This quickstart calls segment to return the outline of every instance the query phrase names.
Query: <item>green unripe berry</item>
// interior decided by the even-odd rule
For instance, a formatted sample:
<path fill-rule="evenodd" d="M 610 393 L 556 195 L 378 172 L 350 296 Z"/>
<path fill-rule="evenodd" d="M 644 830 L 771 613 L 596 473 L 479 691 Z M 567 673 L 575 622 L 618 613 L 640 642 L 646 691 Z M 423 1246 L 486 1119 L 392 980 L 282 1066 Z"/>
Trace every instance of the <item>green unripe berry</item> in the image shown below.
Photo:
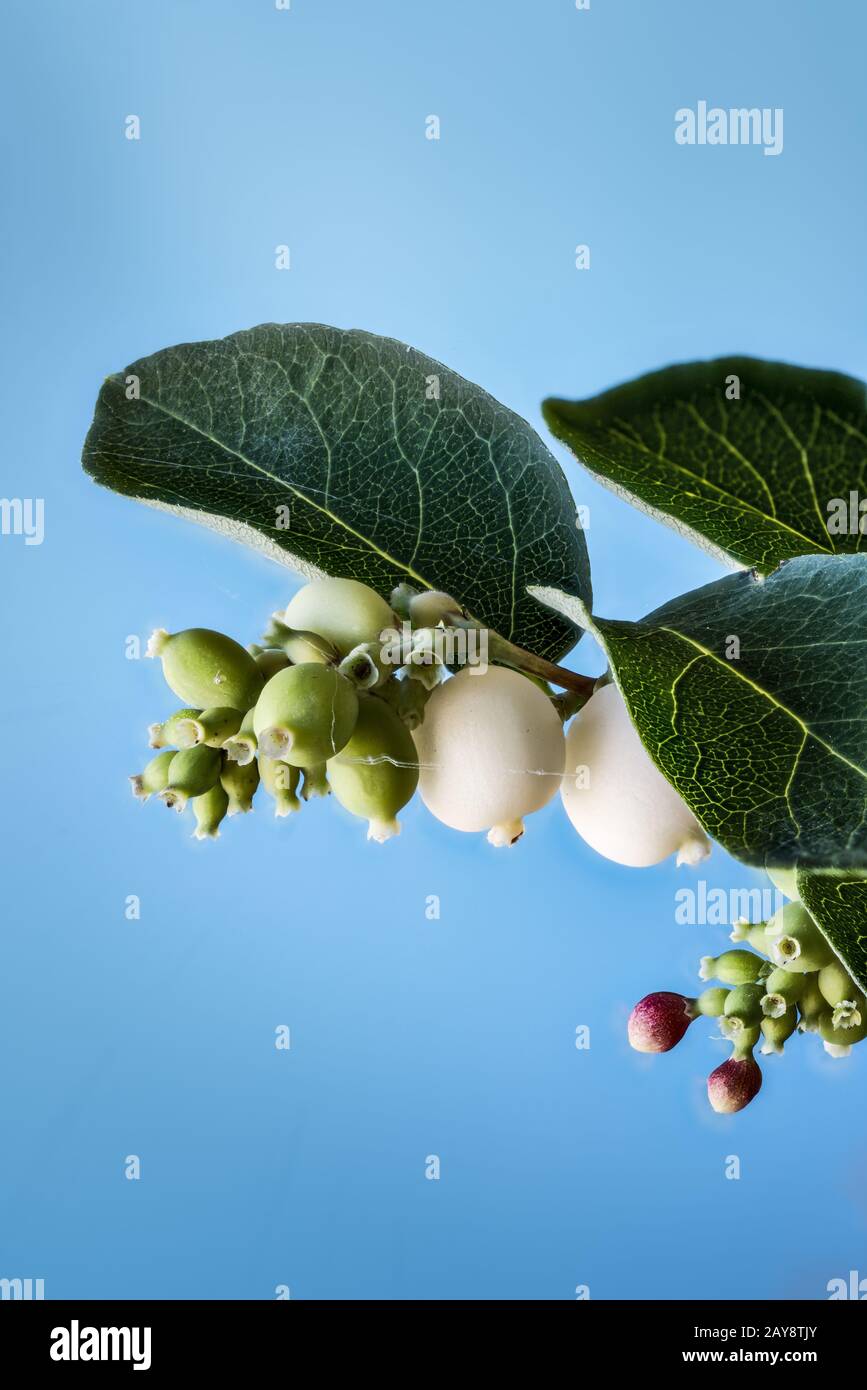
<path fill-rule="evenodd" d="M 799 1016 L 799 1027 L 801 1031 L 818 1032 L 820 1018 L 828 1009 L 827 1002 L 821 992 L 818 982 L 818 972 L 805 974 L 805 984 L 798 1000 Z"/>
<path fill-rule="evenodd" d="M 219 838 L 219 826 L 228 812 L 229 798 L 219 781 L 205 793 L 193 798 L 192 805 L 196 823 L 196 827 L 193 833 L 196 839 Z"/>
<path fill-rule="evenodd" d="M 800 923 L 804 909 L 800 903 L 792 902 L 787 902 L 775 912 L 764 924 L 765 931 L 772 944 L 791 927 Z"/>
<path fill-rule="evenodd" d="M 285 656 L 288 664 L 301 664 L 312 661 L 335 665 L 340 661 L 341 655 L 335 646 L 328 639 L 310 631 L 291 628 L 284 624 L 281 613 L 274 613 L 263 636 L 263 640 L 269 648 L 278 647 Z"/>
<path fill-rule="evenodd" d="M 724 1013 L 726 999 L 730 991 L 723 987 L 709 987 L 700 994 L 694 1002 L 695 1011 L 705 1017 L 719 1017 Z"/>
<path fill-rule="evenodd" d="M 768 998 L 772 997 L 783 1001 L 783 1009 L 778 1009 L 776 1014 L 769 1014 L 769 1016 L 776 1016 L 785 1011 L 785 1008 L 799 1000 L 804 990 L 807 977 L 803 974 L 788 971 L 782 967 L 776 967 L 766 978 L 764 982 Z"/>
<path fill-rule="evenodd" d="M 279 671 L 285 669 L 289 664 L 289 658 L 283 649 L 275 648 L 258 648 L 253 654 L 254 660 L 262 675 L 264 681 L 268 680 Z"/>
<path fill-rule="evenodd" d="M 779 919 L 783 929 L 781 933 L 772 937 L 773 945 L 772 957 L 776 964 L 793 973 L 807 973 L 816 971 L 831 963 L 835 958 L 832 949 L 806 910 L 800 904 L 790 903 L 770 921 L 776 925 Z"/>
<path fill-rule="evenodd" d="M 175 740 L 179 748 L 185 748 L 203 744 L 213 748 L 221 748 L 226 739 L 238 732 L 243 718 L 242 712 L 228 707 L 215 707 L 201 711 L 196 717 L 188 717 L 175 722 Z"/>
<path fill-rule="evenodd" d="M 760 1050 L 763 1055 L 782 1055 L 784 1051 L 784 1044 L 795 1031 L 797 1027 L 798 1017 L 798 1011 L 796 1005 L 791 1005 L 781 1014 L 774 1016 L 767 1016 L 762 1019 L 761 1030 L 764 1040 Z"/>
<path fill-rule="evenodd" d="M 759 1024 L 763 1016 L 761 1002 L 765 992 L 763 985 L 749 983 L 739 985 L 732 989 L 727 996 L 724 1007 L 724 1015 L 732 1026 L 738 1021 L 742 1029 L 751 1028 Z"/>
<path fill-rule="evenodd" d="M 793 868 L 773 868 L 766 871 L 774 887 L 785 896 L 794 902 L 798 902 L 800 898 L 797 888 L 797 870 Z"/>
<path fill-rule="evenodd" d="M 283 621 L 289 628 L 304 630 L 327 639 L 342 659 L 360 644 L 378 641 L 381 632 L 394 626 L 394 615 L 388 603 L 370 587 L 356 580 L 328 577 L 305 585 L 294 596 L 285 610 Z M 303 638 L 290 639 L 283 648 L 294 662 L 299 663 L 322 660 L 314 648 Z"/>
<path fill-rule="evenodd" d="M 856 1024 L 852 1023 L 847 1026 L 835 1026 L 832 1011 L 827 1009 L 820 1014 L 818 1021 L 818 1031 L 828 1052 L 835 1057 L 848 1055 L 850 1047 L 867 1037 L 867 1014 Z"/>
<path fill-rule="evenodd" d="M 402 620 L 409 620 L 410 604 L 413 598 L 420 592 L 408 583 L 401 583 L 392 590 L 389 599 L 390 605 L 394 613 Z"/>
<path fill-rule="evenodd" d="M 327 764 L 322 763 L 300 769 L 303 773 L 303 781 L 301 789 L 301 795 L 304 802 L 314 798 L 324 797 L 330 795 L 330 788 L 327 776 Z"/>
<path fill-rule="evenodd" d="M 704 956 L 700 963 L 699 977 L 703 980 L 709 980 L 715 978 L 734 986 L 753 983 L 757 981 L 762 962 L 758 956 L 746 950 L 731 950 L 723 953 L 718 957 Z"/>
<path fill-rule="evenodd" d="M 255 713 L 255 708 L 251 708 L 245 715 L 237 733 L 226 739 L 223 745 L 223 750 L 228 760 L 243 766 L 250 765 L 255 759 L 258 746 L 256 736 L 253 729 Z"/>
<path fill-rule="evenodd" d="M 840 962 L 836 960 L 818 972 L 818 983 L 820 991 L 832 1010 L 832 1025 L 835 1029 L 848 1030 L 858 1027 L 867 1016 L 867 998 Z"/>
<path fill-rule="evenodd" d="M 462 608 L 450 594 L 435 590 L 428 590 L 410 597 L 408 603 L 408 614 L 411 625 L 415 628 L 433 628 L 452 618 L 462 616 Z"/>
<path fill-rule="evenodd" d="M 840 962 L 836 960 L 820 970 L 818 977 L 818 985 L 827 1003 L 833 1007 L 847 1000 L 854 1000 L 859 994 L 863 1000 L 863 994 Z"/>
<path fill-rule="evenodd" d="M 188 800 L 201 795 L 210 790 L 219 779 L 222 762 L 221 751 L 202 745 L 176 752 L 170 764 L 167 784 L 160 794 L 160 798 L 168 806 L 180 812 L 184 810 Z"/>
<path fill-rule="evenodd" d="M 178 746 L 178 728 L 184 726 L 187 721 L 197 719 L 202 712 L 199 708 L 186 707 L 176 711 L 164 721 L 151 724 L 148 729 L 150 747 L 155 748 L 172 748 Z"/>
<path fill-rule="evenodd" d="M 256 703 L 263 685 L 262 675 L 253 657 L 242 647 L 226 635 L 207 629 L 190 629 L 171 635 L 163 629 L 157 629 L 150 638 L 146 655 L 161 658 L 164 676 L 169 687 L 182 699 L 204 710 L 217 705 L 245 711 Z"/>
<path fill-rule="evenodd" d="M 227 758 L 224 762 L 220 775 L 220 782 L 228 798 L 227 814 L 231 816 L 251 811 L 254 796 L 259 784 L 260 776 L 258 765 L 254 757 L 249 763 L 241 764 Z"/>
<path fill-rule="evenodd" d="M 279 672 L 266 685 L 256 705 L 253 724 L 260 751 L 267 757 L 279 759 L 299 767 L 325 762 L 341 750 L 352 734 L 358 714 L 358 697 L 352 684 L 334 668 L 316 663 L 304 663 Z"/>
<path fill-rule="evenodd" d="M 171 748 L 159 753 L 149 761 L 142 773 L 129 777 L 134 796 L 143 802 L 147 801 L 150 796 L 162 792 L 169 782 L 169 769 L 175 755 Z"/>
<path fill-rule="evenodd" d="M 328 761 L 328 770 L 331 787 L 337 800 L 354 815 L 368 819 L 368 838 L 381 842 L 400 832 L 396 814 L 414 795 L 418 781 L 418 760 L 412 736 L 388 703 L 375 696 L 359 696 L 357 723 L 350 739 L 338 755 Z"/>
<path fill-rule="evenodd" d="M 768 960 L 772 960 L 772 940 L 768 937 L 765 923 L 753 924 L 743 920 L 735 923 L 729 939 L 737 943 L 743 942 L 762 955 Z"/>
<path fill-rule="evenodd" d="M 275 816 L 283 817 L 299 810 L 301 804 L 296 794 L 300 775 L 299 769 L 284 762 L 273 760 L 260 754 L 258 758 L 258 764 L 262 785 L 275 801 Z"/>

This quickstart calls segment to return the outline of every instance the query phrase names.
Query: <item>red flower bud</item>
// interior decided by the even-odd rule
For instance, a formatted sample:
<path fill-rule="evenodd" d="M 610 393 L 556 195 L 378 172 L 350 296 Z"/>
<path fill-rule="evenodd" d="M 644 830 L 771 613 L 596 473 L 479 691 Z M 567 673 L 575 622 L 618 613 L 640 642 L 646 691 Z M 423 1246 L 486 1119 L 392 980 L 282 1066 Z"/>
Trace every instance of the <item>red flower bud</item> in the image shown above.
<path fill-rule="evenodd" d="M 739 1056 L 735 1054 L 713 1071 L 707 1079 L 708 1095 L 712 1107 L 717 1113 L 726 1114 L 738 1112 L 747 1106 L 757 1095 L 762 1085 L 762 1072 L 754 1058 L 748 1054 Z"/>
<path fill-rule="evenodd" d="M 640 1052 L 657 1053 L 670 1050 L 681 1040 L 696 1015 L 694 1007 L 695 1001 L 683 995 L 671 992 L 657 992 L 644 997 L 633 1009 L 628 1022 L 628 1036 L 631 1046 Z"/>

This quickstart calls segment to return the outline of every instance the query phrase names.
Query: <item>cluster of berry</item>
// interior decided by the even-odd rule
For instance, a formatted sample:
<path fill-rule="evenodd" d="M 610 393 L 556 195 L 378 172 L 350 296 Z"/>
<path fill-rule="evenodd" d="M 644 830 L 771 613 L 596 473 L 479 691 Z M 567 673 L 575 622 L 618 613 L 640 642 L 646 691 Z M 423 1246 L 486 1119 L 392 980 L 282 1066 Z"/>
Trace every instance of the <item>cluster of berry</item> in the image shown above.
<path fill-rule="evenodd" d="M 249 809 L 260 781 L 274 797 L 278 816 L 297 810 L 301 798 L 332 792 L 350 811 L 369 820 L 369 837 L 383 841 L 398 831 L 396 815 L 418 787 L 424 804 L 439 821 L 462 832 L 486 831 L 494 846 L 514 844 L 524 832 L 524 818 L 545 806 L 559 789 L 570 821 L 594 849 L 623 864 L 647 866 L 676 851 L 680 861 L 696 862 L 710 847 L 698 823 L 646 753 L 615 685 L 602 682 L 588 698 L 558 695 L 537 672 L 540 661 L 472 622 L 448 594 L 399 586 L 387 601 L 359 581 L 331 577 L 306 584 L 272 621 L 260 645 L 245 648 L 221 633 L 205 629 L 153 633 L 147 654 L 160 657 L 168 687 L 187 704 L 150 730 L 152 747 L 161 750 L 132 782 L 137 797 L 155 795 L 180 811 L 191 801 L 199 839 L 215 835 L 224 816 Z M 494 664 L 438 640 L 444 636 L 490 636 L 504 664 Z M 565 736 L 564 724 L 583 700 L 583 708 Z M 560 667 L 549 671 L 570 678 Z"/>
<path fill-rule="evenodd" d="M 160 629 L 151 636 L 147 655 L 160 657 L 167 686 L 188 705 L 149 729 L 151 746 L 161 750 L 132 781 L 134 794 L 144 800 L 153 795 L 180 812 L 192 804 L 198 838 L 216 837 L 224 816 L 249 811 L 260 783 L 271 794 L 278 817 L 298 810 L 302 800 L 332 792 L 349 811 L 368 820 L 370 837 L 382 841 L 398 831 L 396 814 L 414 794 L 418 779 L 418 761 L 408 723 L 416 703 L 403 689 L 389 699 L 371 653 L 379 630 L 395 621 L 391 609 L 368 586 L 345 580 L 322 580 L 304 587 L 271 625 L 264 646 L 243 647 L 226 635 L 206 629 L 191 629 L 172 635 Z"/>
<path fill-rule="evenodd" d="M 648 995 L 634 1007 L 628 1023 L 629 1042 L 636 1050 L 653 1053 L 670 1051 L 683 1037 L 692 1022 L 699 1017 L 714 1017 L 732 1046 L 731 1056 L 711 1073 L 707 1082 L 709 1102 L 717 1113 L 734 1113 L 752 1102 L 762 1086 L 762 1073 L 753 1053 L 760 1042 L 762 1055 L 782 1054 L 785 1042 L 797 1031 L 819 1033 L 826 1051 L 833 1057 L 848 1056 L 851 1046 L 867 1038 L 867 999 L 837 958 L 801 902 L 789 901 L 766 922 L 756 925 L 738 923 L 732 933 L 733 942 L 746 942 L 753 950 L 738 948 L 701 960 L 700 978 L 722 981 L 694 998 L 666 991 Z M 791 897 L 795 890 L 790 877 L 776 876 Z"/>
<path fill-rule="evenodd" d="M 464 832 L 486 831 L 494 846 L 513 844 L 524 832 L 524 818 L 547 804 L 558 789 L 573 826 L 594 849 L 621 864 L 645 867 L 677 852 L 679 862 L 698 862 L 710 844 L 691 812 L 653 763 L 639 738 L 616 686 L 603 678 L 564 734 L 575 705 L 531 671 L 483 663 L 453 667 L 432 639 L 440 628 L 457 630 L 470 621 L 449 595 L 399 586 L 388 602 L 358 580 L 324 579 L 305 585 L 273 620 L 260 645 L 245 648 L 221 633 L 203 629 L 153 633 L 147 654 L 161 658 L 166 684 L 186 704 L 149 731 L 155 756 L 132 782 L 134 794 L 145 801 L 153 795 L 179 811 L 192 804 L 196 838 L 216 837 L 224 817 L 250 810 L 260 783 L 271 794 L 278 817 L 297 811 L 302 801 L 331 792 L 348 811 L 368 821 L 368 837 L 383 842 L 399 831 L 397 815 L 418 789 L 425 806 L 442 823 Z M 702 960 L 701 976 L 723 982 L 693 998 L 670 992 L 652 993 L 635 1006 L 629 1021 L 629 1040 L 641 1052 L 668 1052 L 697 1017 L 716 1017 L 733 1053 L 707 1080 L 712 1108 L 725 1114 L 742 1109 L 757 1095 L 763 1077 L 753 1051 L 779 1052 L 796 1029 L 817 1031 L 834 1057 L 867 1037 L 867 1002 L 799 901 L 790 873 L 775 880 L 791 901 L 764 924 L 736 926 L 732 939 L 753 946 Z"/>

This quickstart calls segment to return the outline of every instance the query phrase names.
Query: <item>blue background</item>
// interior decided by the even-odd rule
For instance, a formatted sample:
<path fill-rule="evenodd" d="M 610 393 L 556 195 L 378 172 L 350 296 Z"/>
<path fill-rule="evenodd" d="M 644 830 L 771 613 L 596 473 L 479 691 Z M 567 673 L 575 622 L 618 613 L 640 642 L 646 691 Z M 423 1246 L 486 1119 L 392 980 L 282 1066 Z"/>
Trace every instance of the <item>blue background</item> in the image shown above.
<path fill-rule="evenodd" d="M 80 449 L 102 377 L 147 352 L 271 320 L 314 320 L 394 335 L 443 360 L 537 423 L 545 394 L 583 396 L 670 361 L 740 351 L 865 374 L 864 14 L 848 3 L 666 0 L 665 4 L 503 0 L 294 0 L 288 13 L 266 0 L 173 0 L 135 5 L 6 0 L 3 95 L 3 495 L 46 498 L 45 544 L 2 537 L 2 864 L 0 1277 L 44 1277 L 47 1296 L 271 1298 L 282 1283 L 299 1299 L 570 1299 L 586 1283 L 594 1298 L 824 1297 L 827 1280 L 866 1267 L 864 1056 L 833 1063 L 810 1036 L 767 1064 L 762 1097 L 739 1118 L 709 1111 L 703 1079 L 727 1052 L 705 1022 L 668 1058 L 630 1053 L 623 1026 L 633 1001 L 655 987 L 697 992 L 697 959 L 728 944 L 722 928 L 677 926 L 673 895 L 694 871 L 621 869 L 588 851 L 553 802 L 510 853 L 446 830 L 413 804 L 399 840 L 379 848 L 332 802 L 277 823 L 266 808 L 227 826 L 218 844 L 193 842 L 190 822 L 133 802 L 125 778 L 145 760 L 145 725 L 173 708 L 155 663 L 125 659 L 125 639 L 154 627 L 215 626 L 250 641 L 299 581 L 251 551 L 93 487 L 78 470 Z M 577 502 L 588 504 L 597 611 L 632 617 L 721 573 L 715 562 L 598 488 L 560 451 Z M 674 110 L 697 103 L 785 108 L 784 153 L 675 145 Z M 758 883 L 717 849 L 704 873 L 712 887 Z M 591 271 L 575 271 L 576 243 L 591 244 Z M 125 920 L 126 895 L 141 895 L 141 921 Z M 425 919 L 426 895 L 441 895 L 441 920 Z M 440 142 L 424 139 L 427 115 L 441 117 Z M 141 1181 L 124 1178 L 128 1154 L 141 1156 Z M 291 1051 L 274 1050 L 278 1025 L 291 1027 Z M 280 243 L 291 246 L 292 270 L 273 267 Z M 441 1157 L 441 1181 L 425 1180 L 428 1154 Z M 141 141 L 124 138 L 129 113 L 141 117 Z M 589 639 L 574 662 L 600 670 Z M 574 1048 L 578 1025 L 590 1025 L 591 1049 Z M 724 1178 L 731 1154 L 741 1158 L 741 1180 Z"/>

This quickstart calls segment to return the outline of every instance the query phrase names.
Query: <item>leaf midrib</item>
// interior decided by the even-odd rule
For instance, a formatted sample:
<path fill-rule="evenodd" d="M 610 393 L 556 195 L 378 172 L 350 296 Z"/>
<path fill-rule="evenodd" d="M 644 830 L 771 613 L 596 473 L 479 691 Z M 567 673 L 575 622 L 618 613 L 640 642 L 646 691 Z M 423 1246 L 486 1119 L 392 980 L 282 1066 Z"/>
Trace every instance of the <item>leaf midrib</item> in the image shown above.
<path fill-rule="evenodd" d="M 812 739 L 832 756 L 867 780 L 867 768 L 862 767 L 841 753 L 819 735 L 798 715 L 774 695 L 742 672 L 737 670 L 697 640 L 675 629 L 664 627 L 653 628 L 653 630 L 677 637 L 711 660 L 779 709 L 801 728 L 805 736 Z M 800 753 L 794 764 L 796 768 L 800 758 Z"/>
<path fill-rule="evenodd" d="M 285 489 L 339 526 L 386 562 L 428 588 L 432 587 L 431 583 L 411 566 L 391 555 L 368 537 L 359 532 L 329 508 L 318 503 L 298 489 L 295 485 L 264 467 L 176 411 L 142 393 L 140 398 L 145 404 L 207 440 L 221 450 L 237 458 L 240 462 Z M 112 377 L 115 384 L 121 386 L 118 377 Z"/>
<path fill-rule="evenodd" d="M 817 541 L 785 522 L 750 503 L 671 459 L 666 455 L 653 450 L 640 439 L 634 440 L 612 425 L 610 431 L 624 443 L 642 451 L 651 458 L 678 472 L 695 484 L 711 489 L 727 502 L 729 506 L 743 512 L 750 512 L 775 529 L 786 531 L 800 542 L 809 546 L 814 553 L 830 555 L 836 553 L 833 549 L 821 546 Z M 603 473 L 603 479 L 609 475 Z"/>

